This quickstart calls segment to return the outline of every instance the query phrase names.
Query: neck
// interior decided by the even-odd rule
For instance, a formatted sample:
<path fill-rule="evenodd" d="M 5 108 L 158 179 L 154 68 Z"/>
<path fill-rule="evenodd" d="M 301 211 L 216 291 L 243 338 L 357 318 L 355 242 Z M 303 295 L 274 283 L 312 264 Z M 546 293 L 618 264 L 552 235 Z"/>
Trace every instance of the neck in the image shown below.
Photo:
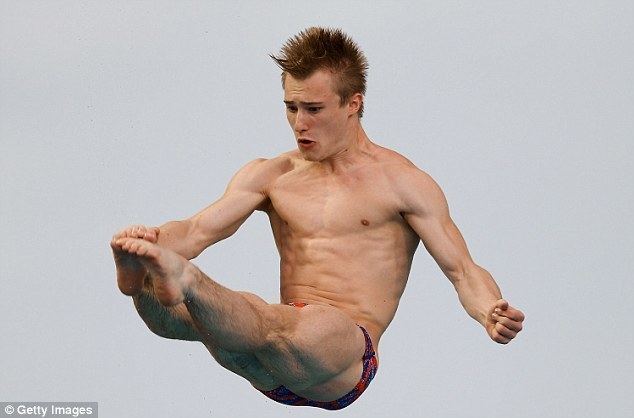
<path fill-rule="evenodd" d="M 371 152 L 372 143 L 362 127 L 358 122 L 349 132 L 347 141 L 342 149 L 318 163 L 328 172 L 337 173 L 342 173 L 358 164 L 362 160 L 368 156 Z"/>

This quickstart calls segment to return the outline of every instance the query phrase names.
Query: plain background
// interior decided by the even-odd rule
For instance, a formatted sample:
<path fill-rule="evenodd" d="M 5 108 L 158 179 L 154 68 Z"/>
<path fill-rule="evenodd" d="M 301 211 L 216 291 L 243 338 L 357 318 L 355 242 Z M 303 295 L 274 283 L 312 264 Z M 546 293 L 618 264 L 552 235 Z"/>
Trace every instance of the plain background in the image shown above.
<path fill-rule="evenodd" d="M 361 45 L 371 64 L 363 125 L 373 141 L 403 153 L 437 180 L 447 195 L 454 219 L 462 231 L 477 262 L 492 272 L 507 299 L 527 313 L 525 331 L 509 346 L 496 345 L 461 309 L 453 289 L 421 245 L 397 316 L 381 342 L 381 368 L 363 398 L 336 415 L 340 417 L 626 417 L 634 410 L 631 312 L 634 234 L 633 222 L 634 6 L 628 1 L 357 2 L 353 1 L 216 2 L 138 1 L 5 1 L 0 1 L 0 219 L 1 235 L 0 401 L 98 401 L 102 417 L 283 417 L 326 416 L 326 411 L 281 406 L 263 397 L 240 378 L 218 367 L 200 344 L 161 339 L 147 331 L 128 298 L 117 292 L 108 240 L 118 229 L 133 223 L 157 224 L 191 215 L 217 198 L 234 172 L 252 158 L 274 156 L 295 146 L 284 116 L 279 72 L 266 54 L 276 53 L 288 37 L 311 25 L 341 27 Z M 266 217 L 256 213 L 233 238 L 206 251 L 195 263 L 230 288 L 254 291 L 273 303 L 278 301 L 278 259 Z"/>

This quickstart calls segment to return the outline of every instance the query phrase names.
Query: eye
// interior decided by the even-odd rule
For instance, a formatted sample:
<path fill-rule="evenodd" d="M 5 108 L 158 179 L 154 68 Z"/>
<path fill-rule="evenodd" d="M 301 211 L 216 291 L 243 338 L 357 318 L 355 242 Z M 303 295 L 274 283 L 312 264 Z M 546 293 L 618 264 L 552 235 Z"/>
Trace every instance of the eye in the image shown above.
<path fill-rule="evenodd" d="M 315 113 L 322 109 L 322 107 L 308 107 L 308 111 L 312 113 Z"/>
<path fill-rule="evenodd" d="M 297 107 L 292 105 L 287 105 L 286 108 L 288 112 L 295 113 L 297 112 Z"/>

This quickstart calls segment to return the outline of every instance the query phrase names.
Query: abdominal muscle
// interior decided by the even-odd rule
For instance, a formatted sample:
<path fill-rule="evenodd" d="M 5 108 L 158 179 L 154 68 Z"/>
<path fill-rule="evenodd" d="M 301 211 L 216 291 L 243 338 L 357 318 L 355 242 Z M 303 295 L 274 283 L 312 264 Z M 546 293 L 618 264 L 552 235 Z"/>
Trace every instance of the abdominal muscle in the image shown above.
<path fill-rule="evenodd" d="M 401 215 L 401 200 L 395 193 L 389 176 L 384 173 L 396 170 L 383 167 L 382 162 L 395 160 L 393 156 L 378 151 L 352 169 L 340 174 L 325 173 L 320 165 L 293 158 L 289 170 L 274 179 L 267 188 L 268 204 L 265 209 L 268 215 L 281 260 L 281 303 L 300 302 L 333 306 L 349 316 L 353 322 L 367 329 L 375 345 L 393 318 L 408 277 L 413 256 L 420 239 Z"/>
<path fill-rule="evenodd" d="M 299 302 L 332 306 L 339 309 L 350 317 L 355 323 L 364 327 L 369 332 L 376 349 L 379 339 L 393 318 L 405 286 L 416 244 L 412 242 L 407 243 L 409 248 L 396 248 L 399 244 L 389 236 L 396 231 L 383 231 L 377 234 L 331 237 L 302 237 L 285 230 L 285 240 L 280 247 L 281 263 L 281 295 L 282 303 Z M 373 236 L 382 237 L 374 240 Z M 406 245 L 405 240 L 400 245 Z"/>

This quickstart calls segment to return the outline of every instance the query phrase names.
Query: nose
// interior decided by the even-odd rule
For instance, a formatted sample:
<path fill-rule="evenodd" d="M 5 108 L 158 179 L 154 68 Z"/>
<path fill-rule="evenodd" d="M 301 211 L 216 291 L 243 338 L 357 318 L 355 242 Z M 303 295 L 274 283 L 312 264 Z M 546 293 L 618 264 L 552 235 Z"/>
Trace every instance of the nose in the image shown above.
<path fill-rule="evenodd" d="M 304 112 L 300 109 L 299 108 L 295 115 L 294 128 L 295 131 L 299 133 L 304 132 L 308 129 L 306 117 L 305 112 Z"/>

